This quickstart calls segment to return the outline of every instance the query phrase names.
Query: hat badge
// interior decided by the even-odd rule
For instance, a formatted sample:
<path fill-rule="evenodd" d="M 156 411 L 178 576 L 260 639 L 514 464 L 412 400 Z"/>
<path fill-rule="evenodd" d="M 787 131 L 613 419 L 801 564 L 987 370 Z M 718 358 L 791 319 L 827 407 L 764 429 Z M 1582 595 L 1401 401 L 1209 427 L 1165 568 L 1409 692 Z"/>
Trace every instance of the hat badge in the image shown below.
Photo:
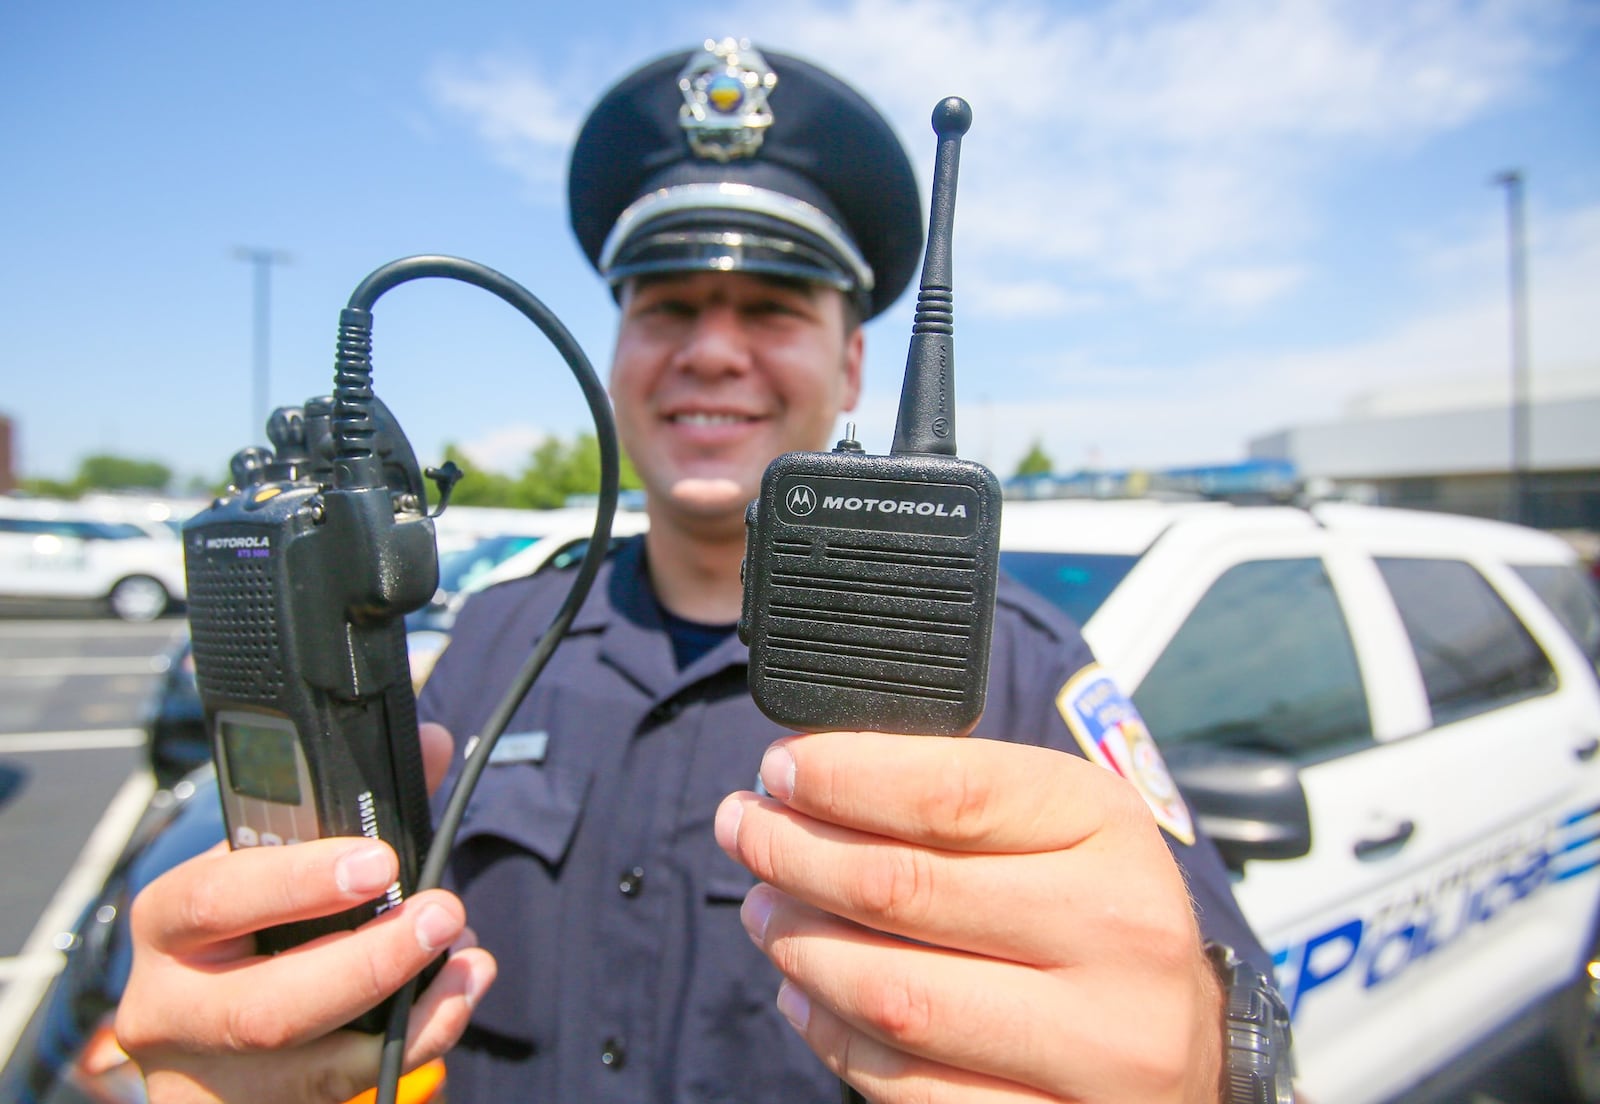
<path fill-rule="evenodd" d="M 728 37 L 719 41 L 707 39 L 702 51 L 689 59 L 677 79 L 685 101 L 679 112 L 679 121 L 696 156 L 723 162 L 755 154 L 774 118 L 766 98 L 779 79 L 762 56 L 747 40 Z"/>

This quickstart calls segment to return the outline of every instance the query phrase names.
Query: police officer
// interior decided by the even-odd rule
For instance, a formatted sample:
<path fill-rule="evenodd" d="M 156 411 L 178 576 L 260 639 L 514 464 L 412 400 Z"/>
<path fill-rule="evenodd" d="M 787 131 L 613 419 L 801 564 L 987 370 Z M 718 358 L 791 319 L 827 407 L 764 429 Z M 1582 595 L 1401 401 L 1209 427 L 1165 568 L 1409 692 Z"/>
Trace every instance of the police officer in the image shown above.
<path fill-rule="evenodd" d="M 647 488 L 650 531 L 612 554 L 562 646 L 511 723 L 462 823 L 445 890 L 420 894 L 361 930 L 269 961 L 250 957 L 249 932 L 283 920 L 335 911 L 386 887 L 395 870 L 386 848 L 350 839 L 207 856 L 179 868 L 141 895 L 134 917 L 136 959 L 117 1029 L 147 1075 L 152 1100 L 339 1100 L 374 1077 L 377 1043 L 336 1029 L 453 943 L 458 946 L 414 1011 L 408 1054 L 415 1062 L 448 1050 L 450 1101 L 833 1101 L 841 1074 L 875 1100 L 1218 1100 L 1228 1062 L 1222 992 L 1242 979 L 1265 993 L 1267 963 L 1130 703 L 1098 668 L 1076 629 L 1039 598 L 1005 582 L 998 596 L 987 710 L 971 741 L 857 733 L 789 737 L 758 713 L 745 688 L 747 652 L 736 636 L 745 509 L 768 462 L 784 450 L 821 448 L 860 392 L 864 321 L 897 299 L 921 260 L 921 199 L 906 155 L 881 115 L 847 85 L 807 62 L 726 39 L 642 66 L 599 101 L 578 137 L 569 174 L 572 228 L 622 311 L 610 380 L 620 436 Z M 468 603 L 419 703 L 434 776 L 450 769 L 449 733 L 474 734 L 565 596 L 570 577 L 557 571 L 493 588 Z"/>

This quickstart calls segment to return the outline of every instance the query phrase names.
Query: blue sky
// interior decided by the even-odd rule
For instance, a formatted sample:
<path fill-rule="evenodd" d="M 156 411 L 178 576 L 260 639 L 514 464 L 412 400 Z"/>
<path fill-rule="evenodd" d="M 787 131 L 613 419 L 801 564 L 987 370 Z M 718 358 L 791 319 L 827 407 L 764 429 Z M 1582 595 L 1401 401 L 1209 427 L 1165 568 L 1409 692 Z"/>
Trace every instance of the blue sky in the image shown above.
<path fill-rule="evenodd" d="M 1535 391 L 1600 390 L 1600 4 L 1530 0 L 1138 0 L 1126 3 L 792 0 L 719 15 L 700 5 L 365 2 L 255 4 L 15 0 L 0 8 L 0 380 L 0 409 L 14 418 L 22 473 L 66 477 L 94 451 L 163 460 L 182 474 L 216 475 L 236 448 L 263 438 L 252 420 L 252 272 L 235 247 L 271 248 L 288 256 L 272 269 L 271 402 L 289 404 L 329 390 L 337 313 L 364 275 L 393 258 L 432 251 L 468 257 L 511 275 L 559 313 L 603 373 L 613 334 L 612 304 L 570 237 L 563 204 L 567 147 L 586 110 L 617 75 L 656 55 L 730 33 L 816 60 L 859 86 L 889 114 L 927 181 L 933 147 L 928 111 L 945 94 L 968 98 L 976 119 L 963 147 L 955 252 L 960 451 L 1007 474 L 1036 438 L 1062 469 L 1223 462 L 1243 457 L 1248 439 L 1292 425 L 1433 401 L 1503 403 L 1509 394 L 1506 204 L 1491 177 L 1509 167 L 1525 173 Z M 453 440 L 493 466 L 514 467 L 544 432 L 570 436 L 588 423 L 576 386 L 534 329 L 497 299 L 464 286 L 426 280 L 387 294 L 375 310 L 375 384 L 428 464 Z M 888 449 L 914 295 L 868 327 L 868 391 L 857 417 L 868 450 Z"/>

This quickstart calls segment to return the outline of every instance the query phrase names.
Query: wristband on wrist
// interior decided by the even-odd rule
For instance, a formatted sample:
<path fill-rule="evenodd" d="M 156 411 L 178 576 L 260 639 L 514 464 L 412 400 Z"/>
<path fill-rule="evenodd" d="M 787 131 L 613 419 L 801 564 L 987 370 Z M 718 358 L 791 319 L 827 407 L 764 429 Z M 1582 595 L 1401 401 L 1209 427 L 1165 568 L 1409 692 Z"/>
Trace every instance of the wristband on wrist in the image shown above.
<path fill-rule="evenodd" d="M 1225 1017 L 1221 1102 L 1225 1104 L 1290 1104 L 1294 1103 L 1292 1046 L 1289 1013 L 1271 980 L 1253 966 L 1237 957 L 1233 949 L 1221 943 L 1207 943 L 1205 950 L 1223 988 Z"/>

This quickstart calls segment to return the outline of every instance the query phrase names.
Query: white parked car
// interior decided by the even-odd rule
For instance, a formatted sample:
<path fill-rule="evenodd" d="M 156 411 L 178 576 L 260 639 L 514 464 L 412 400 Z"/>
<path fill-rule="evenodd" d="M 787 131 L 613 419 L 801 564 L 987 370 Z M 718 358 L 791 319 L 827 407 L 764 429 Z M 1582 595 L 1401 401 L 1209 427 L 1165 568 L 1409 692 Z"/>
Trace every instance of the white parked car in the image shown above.
<path fill-rule="evenodd" d="M 112 613 L 127 621 L 150 621 L 186 596 L 182 542 L 175 533 L 161 525 L 109 520 L 71 503 L 22 499 L 0 499 L 0 597 L 31 600 L 71 600 L 103 602 Z"/>
<path fill-rule="evenodd" d="M 407 619 L 408 629 L 447 632 L 464 602 L 471 594 L 504 581 L 526 576 L 547 567 L 561 567 L 575 563 L 583 556 L 592 534 L 595 513 L 590 508 L 572 508 L 543 512 L 549 519 L 538 537 L 494 536 L 464 551 L 441 554 L 441 588 L 429 605 Z M 644 512 L 619 509 L 613 516 L 611 531 L 614 540 L 644 532 L 647 522 Z M 447 572 L 457 571 L 453 586 L 446 586 Z M 511 546 L 509 554 L 499 554 Z"/>
<path fill-rule="evenodd" d="M 471 595 L 492 585 L 532 574 L 540 570 L 574 565 L 583 557 L 592 537 L 594 514 L 591 508 L 575 508 L 545 512 L 543 535 L 527 540 L 521 537 L 489 537 L 479 545 L 456 553 L 441 553 L 441 587 L 429 604 L 407 617 L 407 644 L 414 685 L 418 692 L 448 642 L 449 632 L 461 607 Z M 644 512 L 619 509 L 612 518 L 613 541 L 645 531 L 647 521 Z M 454 587 L 445 586 L 447 568 L 463 568 Z M 497 554 L 513 543 L 521 545 L 508 555 Z M 476 555 L 474 549 L 491 549 L 492 556 Z M 447 565 L 445 556 L 459 556 Z"/>
<path fill-rule="evenodd" d="M 1301 1090 L 1318 1104 L 1363 1104 L 1449 1088 L 1535 1030 L 1553 1028 L 1578 1100 L 1600 1100 L 1597 907 L 1600 903 L 1600 604 L 1568 544 L 1546 534 L 1489 521 L 1331 503 L 1300 509 L 1132 501 L 1008 503 L 1002 519 L 1004 567 L 1078 616 L 1097 655 L 1131 694 L 1200 819 L 1235 870 L 1240 904 L 1274 956 L 1281 987 L 1292 1010 Z"/>

